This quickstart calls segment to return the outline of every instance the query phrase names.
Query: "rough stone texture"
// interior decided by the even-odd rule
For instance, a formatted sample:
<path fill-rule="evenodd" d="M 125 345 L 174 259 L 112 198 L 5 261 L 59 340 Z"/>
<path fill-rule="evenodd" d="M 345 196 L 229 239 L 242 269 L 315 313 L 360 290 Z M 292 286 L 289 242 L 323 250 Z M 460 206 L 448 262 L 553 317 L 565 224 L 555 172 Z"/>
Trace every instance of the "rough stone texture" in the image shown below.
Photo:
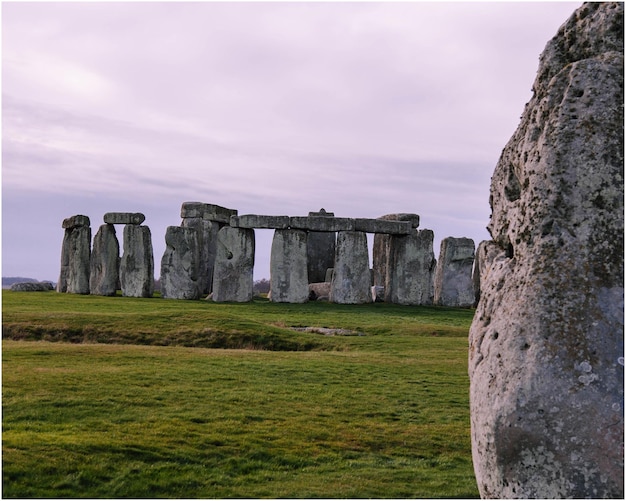
<path fill-rule="evenodd" d="M 293 217 L 290 217 L 290 227 L 293 229 L 302 229 L 312 231 L 334 232 L 337 231 L 353 231 L 355 227 L 355 220 L 350 218 L 342 218 L 323 216 L 310 216 L 308 217 L 297 216 Z"/>
<path fill-rule="evenodd" d="M 115 229 L 112 224 L 101 225 L 93 240 L 93 247 L 91 256 L 90 273 L 90 293 L 94 295 L 111 296 L 115 295 L 119 285 L 120 248 Z"/>
<path fill-rule="evenodd" d="M 124 230 L 123 254 L 120 264 L 120 283 L 123 296 L 134 297 L 152 297 L 154 289 L 154 262 L 150 228 L 149 227 L 140 225 L 125 225 Z"/>
<path fill-rule="evenodd" d="M 374 284 L 384 286 L 387 278 L 387 269 L 389 257 L 389 248 L 391 236 L 383 233 L 375 233 L 373 241 L 373 260 L 372 267 L 374 275 Z M 384 221 L 406 221 L 410 222 L 412 228 L 418 228 L 421 216 L 411 213 L 395 213 L 382 216 L 376 219 Z"/>
<path fill-rule="evenodd" d="M 90 261 L 91 251 L 91 229 L 89 226 L 90 222 L 88 216 L 77 215 L 66 219 L 62 222 L 62 227 L 65 228 L 61 254 L 61 268 L 59 280 L 57 284 L 57 291 L 78 294 L 89 294 Z"/>
<path fill-rule="evenodd" d="M 328 300 L 330 295 L 331 282 L 321 282 L 317 283 L 312 283 L 308 285 L 309 291 L 309 300 Z"/>
<path fill-rule="evenodd" d="M 342 304 L 359 304 L 372 302 L 370 287 L 371 283 L 366 233 L 362 232 L 346 231 L 339 231 L 337 235 L 335 264 L 333 278 L 331 283 L 330 302 Z"/>
<path fill-rule="evenodd" d="M 182 227 L 195 229 L 197 233 L 198 246 L 199 250 L 198 277 L 197 281 L 199 290 L 201 294 L 209 294 L 212 290 L 213 276 L 216 256 L 217 254 L 217 234 L 224 224 L 206 219 L 196 217 L 192 218 L 183 218 L 181 225 Z"/>
<path fill-rule="evenodd" d="M 237 210 L 228 209 L 217 205 L 198 202 L 184 202 L 181 207 L 181 218 L 200 218 L 225 224 L 229 224 L 230 217 L 237 214 Z"/>
<path fill-rule="evenodd" d="M 360 231 L 368 233 L 377 233 L 395 235 L 399 234 L 403 235 L 408 234 L 412 231 L 413 227 L 411 221 L 387 221 L 379 219 L 373 219 L 357 218 L 355 221 L 355 231 Z"/>
<path fill-rule="evenodd" d="M 32 292 L 51 291 L 55 289 L 54 285 L 48 281 L 42 282 L 18 282 L 11 285 L 10 290 L 20 292 Z"/>
<path fill-rule="evenodd" d="M 307 273 L 307 232 L 300 230 L 284 230 L 279 229 L 274 232 L 271 250 L 270 269 L 270 296 L 272 302 L 303 303 L 309 300 L 309 291 Z"/>
<path fill-rule="evenodd" d="M 472 239 L 448 237 L 441 241 L 440 254 L 435 273 L 434 296 L 434 303 L 441 306 L 462 307 L 471 307 L 474 303 L 474 290 L 472 278 L 472 272 L 475 254 L 475 246 Z"/>
<path fill-rule="evenodd" d="M 234 227 L 254 229 L 254 228 L 273 229 L 285 229 L 289 228 L 290 220 L 289 216 L 280 216 L 264 215 L 246 214 L 248 215 L 235 216 L 231 216 L 230 221 L 230 226 Z"/>
<path fill-rule="evenodd" d="M 117 212 L 109 212 L 104 215 L 103 219 L 105 224 L 134 224 L 138 225 L 142 224 L 145 220 L 145 215 L 141 213 Z"/>
<path fill-rule="evenodd" d="M 481 277 L 481 297 L 470 331 L 469 369 L 473 460 L 478 486 L 484 498 L 624 498 L 623 442 L 624 420 L 623 370 L 624 228 L 623 3 L 594 3 L 581 6 L 547 45 L 541 57 L 532 97 L 525 109 L 518 129 L 505 147 L 492 177 L 491 194 L 492 216 L 489 229 L 498 252 Z"/>
<path fill-rule="evenodd" d="M 472 275 L 475 299 L 474 306 L 477 307 L 481 293 L 481 277 L 482 275 L 486 276 L 489 272 L 489 267 L 501 250 L 493 241 L 481 241 L 477 247 Z"/>
<path fill-rule="evenodd" d="M 336 232 L 323 232 L 316 231 L 309 232 L 307 240 L 307 263 L 308 279 L 309 283 L 319 283 L 327 281 L 326 276 L 327 270 L 334 267 L 336 236 Z M 334 217 L 334 213 L 325 211 L 322 207 L 319 212 L 309 212 L 309 217 Z"/>
<path fill-rule="evenodd" d="M 198 243 L 198 233 L 194 228 L 170 226 L 166 230 L 165 238 L 166 248 L 161 261 L 161 294 L 163 298 L 188 300 L 199 299 L 201 292 L 199 281 L 200 275 L 199 269 L 200 265 L 200 249 Z"/>
<path fill-rule="evenodd" d="M 384 288 L 384 297 L 386 302 L 407 305 L 432 305 L 434 296 L 434 277 L 436 265 L 436 261 L 433 250 L 434 232 L 426 229 L 421 231 L 413 230 L 412 234 L 404 236 L 392 236 L 389 242 L 389 247 L 386 280 Z"/>
<path fill-rule="evenodd" d="M 212 300 L 216 302 L 248 302 L 252 300 L 253 294 L 253 272 L 255 248 L 255 237 L 254 230 L 224 226 L 218 233 L 217 253 L 214 272 Z"/>
<path fill-rule="evenodd" d="M 385 286 L 375 285 L 371 287 L 372 299 L 373 302 L 384 302 L 385 300 Z"/>

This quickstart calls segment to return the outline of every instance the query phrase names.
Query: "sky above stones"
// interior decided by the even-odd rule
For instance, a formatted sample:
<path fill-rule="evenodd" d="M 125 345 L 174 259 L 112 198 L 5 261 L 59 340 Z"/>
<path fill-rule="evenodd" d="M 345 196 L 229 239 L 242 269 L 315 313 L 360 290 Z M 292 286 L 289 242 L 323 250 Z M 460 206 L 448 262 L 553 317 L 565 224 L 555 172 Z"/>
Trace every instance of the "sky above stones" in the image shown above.
<path fill-rule="evenodd" d="M 436 257 L 440 240 L 448 236 L 488 239 L 490 178 L 502 149 L 515 130 L 525 103 L 529 101 L 541 51 L 580 2 L 434 2 L 321 2 L 317 3 L 161 2 L 2 3 L 2 275 L 58 280 L 63 219 L 75 214 L 89 215 L 94 235 L 108 211 L 143 212 L 152 233 L 156 274 L 158 278 L 166 226 L 180 224 L 180 205 L 186 201 L 201 201 L 239 210 L 239 214 L 304 215 L 323 208 L 337 216 L 373 218 L 396 212 L 419 213 L 422 227 L 434 230 Z M 255 279 L 269 278 L 270 230 L 257 231 Z"/>

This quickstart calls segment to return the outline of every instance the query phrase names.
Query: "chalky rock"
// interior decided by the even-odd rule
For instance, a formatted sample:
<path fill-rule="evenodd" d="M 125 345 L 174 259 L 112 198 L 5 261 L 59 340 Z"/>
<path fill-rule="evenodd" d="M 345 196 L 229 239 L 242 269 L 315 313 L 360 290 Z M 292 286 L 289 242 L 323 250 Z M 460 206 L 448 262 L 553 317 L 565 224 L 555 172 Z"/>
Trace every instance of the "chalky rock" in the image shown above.
<path fill-rule="evenodd" d="M 61 257 L 61 270 L 59 280 L 57 284 L 57 291 L 78 294 L 89 294 L 90 259 L 91 255 L 91 234 L 90 221 L 87 216 L 77 215 L 64 220 L 62 226 L 65 230 L 62 246 Z"/>
<path fill-rule="evenodd" d="M 115 295 L 119 285 L 120 248 L 115 229 L 112 224 L 101 225 L 93 240 L 93 247 L 91 256 L 90 273 L 90 292 L 92 295 L 113 296 Z"/>
<path fill-rule="evenodd" d="M 309 298 L 309 291 L 307 273 L 307 233 L 301 230 L 280 230 L 275 230 L 271 248 L 270 271 L 270 294 L 272 302 L 301 303 L 307 302 Z"/>
<path fill-rule="evenodd" d="M 309 283 L 320 283 L 326 281 L 326 273 L 328 269 L 334 267 L 336 236 L 336 232 L 328 232 L 312 231 L 308 233 L 307 244 L 307 261 L 308 279 Z M 318 217 L 334 217 L 334 213 L 325 211 L 322 207 L 319 212 L 309 212 L 309 216 Z"/>
<path fill-rule="evenodd" d="M 371 282 L 367 244 L 367 238 L 365 232 L 345 231 L 338 231 L 337 236 L 335 264 L 333 278 L 331 283 L 330 298 L 331 302 L 342 304 L 360 304 L 372 302 L 371 291 Z"/>
<path fill-rule="evenodd" d="M 250 302 L 253 297 L 253 272 L 255 248 L 255 235 L 253 229 L 234 228 L 229 226 L 225 226 L 218 231 L 217 248 L 217 253 L 214 272 L 212 300 L 216 302 Z"/>
<path fill-rule="evenodd" d="M 543 51 L 531 98 L 522 115 L 520 125 L 504 149 L 492 176 L 491 193 L 492 218 L 488 228 L 498 251 L 481 277 L 481 298 L 471 326 L 469 360 L 472 451 L 477 482 L 481 496 L 491 498 L 624 498 L 624 393 L 623 369 L 624 302 L 624 126 L 623 3 L 583 3 L 559 30 Z"/>
<path fill-rule="evenodd" d="M 154 289 L 154 262 L 150 228 L 144 225 L 124 225 L 123 244 L 124 251 L 120 263 L 120 278 L 121 288 L 123 296 L 132 297 L 152 297 Z"/>
<path fill-rule="evenodd" d="M 321 282 L 317 283 L 311 283 L 308 285 L 309 289 L 309 300 L 316 300 L 318 301 L 329 300 L 330 292 L 331 282 Z"/>
<path fill-rule="evenodd" d="M 161 294 L 162 298 L 190 300 L 199 299 L 201 293 L 199 279 L 200 250 L 198 243 L 198 233 L 194 228 L 170 226 L 166 229 L 165 239 L 166 248 L 161 261 Z"/>
<path fill-rule="evenodd" d="M 475 254 L 475 246 L 473 240 L 465 238 L 446 237 L 441 243 L 439 260 L 436 267 L 434 290 L 434 303 L 439 306 L 462 307 L 471 307 L 474 303 L 474 290 L 472 278 L 472 272 Z"/>
<path fill-rule="evenodd" d="M 436 261 L 433 250 L 434 232 L 426 229 L 421 231 L 413 230 L 410 235 L 402 236 L 392 236 L 389 243 L 389 250 L 384 297 L 386 302 L 405 305 L 432 305 L 434 296 L 434 277 L 436 265 Z"/>
<path fill-rule="evenodd" d="M 138 225 L 142 224 L 145 220 L 145 215 L 141 213 L 117 212 L 109 212 L 104 215 L 103 219 L 105 224 L 133 224 Z"/>

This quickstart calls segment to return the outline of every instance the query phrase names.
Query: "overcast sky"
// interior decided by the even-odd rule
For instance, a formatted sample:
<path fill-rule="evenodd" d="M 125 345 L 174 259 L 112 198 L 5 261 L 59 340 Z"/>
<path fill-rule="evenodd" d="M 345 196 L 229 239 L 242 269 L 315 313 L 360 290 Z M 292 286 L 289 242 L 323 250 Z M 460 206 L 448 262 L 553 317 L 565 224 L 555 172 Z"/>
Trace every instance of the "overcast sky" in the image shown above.
<path fill-rule="evenodd" d="M 536 74 L 539 54 L 580 2 L 474 3 L 381 2 L 253 3 L 2 2 L 2 275 L 58 280 L 63 219 L 75 214 L 89 215 L 94 236 L 106 211 L 143 212 L 152 233 L 156 276 L 159 272 L 166 226 L 180 224 L 180 207 L 183 201 L 200 201 L 237 209 L 241 214 L 306 215 L 323 207 L 337 216 L 373 218 L 396 212 L 420 213 L 422 227 L 435 231 L 435 253 L 438 257 L 440 240 L 448 236 L 488 239 L 490 177 L 504 145 L 515 131 Z M 269 253 L 272 231 L 257 231 L 255 278 L 269 277 Z"/>

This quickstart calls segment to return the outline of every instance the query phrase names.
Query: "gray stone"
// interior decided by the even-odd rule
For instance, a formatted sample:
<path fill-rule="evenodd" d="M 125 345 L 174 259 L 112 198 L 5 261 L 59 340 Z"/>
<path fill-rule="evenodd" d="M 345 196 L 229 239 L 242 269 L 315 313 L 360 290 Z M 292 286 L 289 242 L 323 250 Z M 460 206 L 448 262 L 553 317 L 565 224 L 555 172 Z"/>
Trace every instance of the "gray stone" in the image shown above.
<path fill-rule="evenodd" d="M 123 253 L 120 264 L 120 283 L 123 296 L 132 297 L 152 297 L 154 289 L 154 262 L 151 238 L 151 233 L 149 227 L 141 225 L 124 225 L 124 232 Z"/>
<path fill-rule="evenodd" d="M 409 213 L 395 213 L 393 214 L 389 214 L 382 216 L 376 219 L 388 221 L 407 221 L 411 222 L 413 228 L 419 228 L 420 218 L 419 214 Z"/>
<path fill-rule="evenodd" d="M 254 230 L 224 226 L 218 233 L 217 253 L 214 272 L 212 300 L 216 302 L 250 302 L 253 297 L 253 272 L 255 248 L 255 239 Z"/>
<path fill-rule="evenodd" d="M 441 306 L 460 307 L 471 307 L 474 303 L 474 288 L 472 278 L 472 272 L 475 253 L 475 246 L 472 239 L 448 237 L 441 241 L 440 255 L 435 274 L 434 297 L 434 303 Z"/>
<path fill-rule="evenodd" d="M 117 212 L 109 212 L 104 215 L 103 219 L 105 224 L 133 224 L 138 225 L 142 224 L 145 220 L 145 215 L 141 213 Z"/>
<path fill-rule="evenodd" d="M 181 218 L 200 218 L 225 224 L 229 224 L 231 216 L 237 215 L 237 210 L 228 209 L 217 205 L 198 202 L 184 202 L 181 207 Z"/>
<path fill-rule="evenodd" d="M 336 238 L 336 232 L 332 232 L 310 231 L 307 240 L 307 263 L 308 279 L 309 283 L 318 283 L 331 280 L 326 280 L 326 274 L 328 269 L 334 266 Z M 334 213 L 325 211 L 322 207 L 319 212 L 309 212 L 309 217 L 334 217 Z"/>
<path fill-rule="evenodd" d="M 48 281 L 42 282 L 18 282 L 11 285 L 10 290 L 20 292 L 34 292 L 51 291 L 55 289 L 54 285 Z"/>
<path fill-rule="evenodd" d="M 410 235 L 402 236 L 392 236 L 390 240 L 384 297 L 387 302 L 406 305 L 432 305 L 434 296 L 434 278 L 436 262 L 433 250 L 434 233 L 427 229 L 419 231 L 414 229 Z"/>
<path fill-rule="evenodd" d="M 334 268 L 328 268 L 326 271 L 324 281 L 329 283 L 332 282 L 332 279 L 334 275 Z"/>
<path fill-rule="evenodd" d="M 350 218 L 339 218 L 324 216 L 315 216 L 303 217 L 298 216 L 294 217 L 290 217 L 290 227 L 293 229 L 302 229 L 312 231 L 332 232 L 341 231 L 353 231 L 355 226 L 355 220 Z"/>
<path fill-rule="evenodd" d="M 195 229 L 197 233 L 198 246 L 199 250 L 198 276 L 197 283 L 201 294 L 208 294 L 212 291 L 213 275 L 217 250 L 217 235 L 219 231 L 225 224 L 196 217 L 194 218 L 183 218 L 181 225 L 182 227 Z"/>
<path fill-rule="evenodd" d="M 229 225 L 233 227 L 255 229 L 253 228 L 266 229 L 285 229 L 289 228 L 290 222 L 289 216 L 254 215 L 249 213 L 249 215 L 231 216 Z"/>
<path fill-rule="evenodd" d="M 481 295 L 481 282 L 486 280 L 491 266 L 494 260 L 501 251 L 501 249 L 492 241 L 482 241 L 478 246 L 476 252 L 474 265 L 472 273 L 472 278 L 474 289 L 475 301 L 474 306 L 477 306 Z"/>
<path fill-rule="evenodd" d="M 384 302 L 385 300 L 385 286 L 375 285 L 371 287 L 372 295 L 372 301 L 375 302 Z"/>
<path fill-rule="evenodd" d="M 270 293 L 272 302 L 303 303 L 309 300 L 309 291 L 307 273 L 307 232 L 300 230 L 278 230 L 274 232 L 271 251 L 270 270 Z"/>
<path fill-rule="evenodd" d="M 482 497 L 505 498 L 624 498 L 624 366 L 624 130 L 623 3 L 584 3 L 565 23 L 543 51 L 531 99 L 523 113 L 519 127 L 505 147 L 495 169 L 491 186 L 492 217 L 488 228 L 499 251 L 481 276 L 481 297 L 470 331 L 469 365 L 472 451 L 477 483 Z"/>
<path fill-rule="evenodd" d="M 337 235 L 336 252 L 334 274 L 331 284 L 330 301 L 341 304 L 360 304 L 372 302 L 370 287 L 371 282 L 367 244 L 367 238 L 365 232 L 339 231 Z"/>
<path fill-rule="evenodd" d="M 62 225 L 65 229 L 61 254 L 61 270 L 59 280 L 57 286 L 57 291 L 78 294 L 89 294 L 90 261 L 91 251 L 91 229 L 89 226 L 89 218 L 85 216 L 77 215 L 64 220 Z"/>
<path fill-rule="evenodd" d="M 69 217 L 63 220 L 62 225 L 62 229 L 71 229 L 79 227 L 90 227 L 90 221 L 89 217 L 82 215 L 77 215 Z"/>
<path fill-rule="evenodd" d="M 355 221 L 355 231 L 360 231 L 368 233 L 377 233 L 393 235 L 405 235 L 410 233 L 413 229 L 411 221 L 387 221 L 379 219 L 373 219 L 357 218 Z"/>
<path fill-rule="evenodd" d="M 93 240 L 93 247 L 91 257 L 89 287 L 90 285 L 90 293 L 94 295 L 111 296 L 115 295 L 119 285 L 120 248 L 115 229 L 112 224 L 101 225 Z"/>
<path fill-rule="evenodd" d="M 318 283 L 311 283 L 308 285 L 309 291 L 309 300 L 329 300 L 330 292 L 331 282 L 320 282 Z"/>
<path fill-rule="evenodd" d="M 374 284 L 384 286 L 387 279 L 387 268 L 389 260 L 389 248 L 391 236 L 387 234 L 378 232 L 374 234 L 373 245 L 372 267 L 374 274 Z M 378 218 L 378 220 L 387 221 L 397 221 L 410 222 L 413 229 L 419 227 L 420 217 L 418 214 L 408 213 L 395 213 L 385 215 Z M 410 234 L 410 232 L 405 233 Z"/>
<path fill-rule="evenodd" d="M 165 238 L 166 248 L 161 261 L 161 297 L 169 299 L 194 300 L 199 299 L 201 292 L 199 281 L 200 250 L 198 243 L 198 232 L 193 228 L 185 227 L 169 226 L 166 230 Z"/>

